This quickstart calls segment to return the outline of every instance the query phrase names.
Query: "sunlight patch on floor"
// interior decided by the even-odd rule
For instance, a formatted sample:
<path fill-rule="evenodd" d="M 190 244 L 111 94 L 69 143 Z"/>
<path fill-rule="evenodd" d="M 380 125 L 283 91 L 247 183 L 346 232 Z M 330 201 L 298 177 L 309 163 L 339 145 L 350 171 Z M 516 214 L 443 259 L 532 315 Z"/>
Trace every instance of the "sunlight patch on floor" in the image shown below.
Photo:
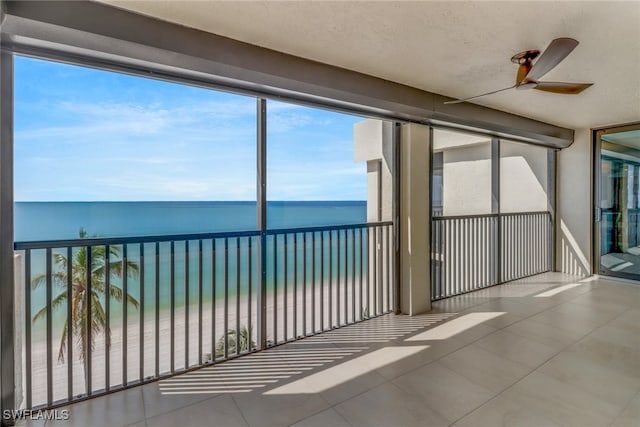
<path fill-rule="evenodd" d="M 506 314 L 506 312 L 480 312 L 478 313 L 470 313 L 446 322 L 443 324 L 408 338 L 404 340 L 410 342 L 417 341 L 440 340 L 448 339 L 458 334 L 474 327 L 486 321 Z"/>
<path fill-rule="evenodd" d="M 428 348 L 430 346 L 394 346 L 383 348 L 344 362 L 340 364 L 268 391 L 263 394 L 270 395 L 293 394 L 306 394 L 322 392 L 329 389 L 350 381 L 358 377 L 417 353 Z"/>
<path fill-rule="evenodd" d="M 556 295 L 560 293 L 568 290 L 583 285 L 580 283 L 572 283 L 570 284 L 564 285 L 541 293 L 534 296 L 534 297 L 538 298 L 539 297 L 550 297 Z"/>

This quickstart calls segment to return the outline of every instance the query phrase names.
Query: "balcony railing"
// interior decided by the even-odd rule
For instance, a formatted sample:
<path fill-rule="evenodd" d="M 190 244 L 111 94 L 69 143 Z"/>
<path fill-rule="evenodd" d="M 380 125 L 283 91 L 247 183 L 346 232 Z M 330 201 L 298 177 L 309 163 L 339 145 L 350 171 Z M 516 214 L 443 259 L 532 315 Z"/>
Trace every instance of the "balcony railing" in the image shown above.
<path fill-rule="evenodd" d="M 22 293 L 21 338 L 24 342 L 20 386 L 24 391 L 23 407 L 29 409 L 55 406 L 154 380 L 240 355 L 381 315 L 393 309 L 395 301 L 393 223 L 378 223 L 294 229 L 186 235 L 78 239 L 61 241 L 17 242 L 15 248 L 21 267 L 18 293 Z"/>
<path fill-rule="evenodd" d="M 464 216 L 433 216 L 432 221 L 432 262 L 432 301 L 484 288 L 505 282 L 548 271 L 551 267 L 550 257 L 551 235 L 551 215 L 547 212 L 524 212 L 526 213 L 495 214 Z"/>

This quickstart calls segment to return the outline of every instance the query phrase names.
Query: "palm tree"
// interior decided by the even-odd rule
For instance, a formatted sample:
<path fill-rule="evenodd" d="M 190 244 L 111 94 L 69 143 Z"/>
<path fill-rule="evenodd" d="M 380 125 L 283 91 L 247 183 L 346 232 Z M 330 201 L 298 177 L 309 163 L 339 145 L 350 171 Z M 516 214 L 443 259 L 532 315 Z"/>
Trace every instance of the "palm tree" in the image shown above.
<path fill-rule="evenodd" d="M 63 362 L 68 338 L 68 322 L 71 321 L 71 332 L 80 344 L 81 352 L 79 356 L 85 366 L 85 383 L 88 376 L 86 360 L 89 348 L 93 350 L 95 346 L 95 336 L 105 331 L 107 348 L 109 347 L 111 331 L 107 326 L 105 310 L 101 301 L 108 287 L 109 297 L 118 302 L 122 302 L 124 290 L 110 282 L 113 277 L 123 277 L 123 264 L 120 254 L 120 246 L 109 246 L 109 256 L 106 256 L 106 246 L 97 246 L 91 247 L 91 264 L 89 269 L 91 281 L 91 291 L 88 297 L 87 247 L 81 246 L 73 255 L 70 261 L 65 255 L 58 253 L 53 253 L 53 261 L 58 268 L 52 274 L 53 284 L 61 290 L 52 300 L 50 309 L 55 310 L 67 304 L 68 265 L 71 261 L 71 319 L 67 318 L 63 327 L 58 356 L 59 361 Z M 139 270 L 137 263 L 128 260 L 126 266 L 127 276 L 134 278 L 138 276 Z M 40 274 L 32 279 L 32 288 L 36 289 L 46 283 L 46 274 Z M 46 306 L 33 315 L 33 323 L 46 316 L 48 307 Z M 127 302 L 137 308 L 139 303 L 132 295 L 126 294 Z M 86 230 L 81 228 L 78 235 L 82 239 L 88 237 Z M 108 262 L 111 277 L 106 278 L 105 273 Z M 88 343 L 87 328 L 90 320 L 90 339 Z M 86 299 L 90 297 L 90 317 L 87 309 L 89 300 Z"/>
<path fill-rule="evenodd" d="M 225 346 L 228 340 L 228 348 L 229 346 L 228 354 L 236 353 L 236 345 L 239 345 L 239 352 L 245 352 L 255 348 L 255 342 L 251 340 L 252 333 L 244 324 L 240 329 L 237 338 L 236 335 L 236 331 L 232 329 L 229 329 L 226 334 L 219 338 L 216 348 L 216 357 L 223 357 Z"/>

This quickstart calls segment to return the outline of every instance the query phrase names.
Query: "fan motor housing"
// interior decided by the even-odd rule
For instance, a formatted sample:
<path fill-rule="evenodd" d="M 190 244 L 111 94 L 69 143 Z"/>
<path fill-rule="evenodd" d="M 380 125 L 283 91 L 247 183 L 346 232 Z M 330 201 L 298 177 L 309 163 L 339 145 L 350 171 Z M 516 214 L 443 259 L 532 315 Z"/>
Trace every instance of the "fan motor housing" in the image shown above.
<path fill-rule="evenodd" d="M 526 50 L 528 51 L 523 51 L 518 53 L 511 58 L 511 62 L 522 65 L 528 63 L 529 63 L 534 59 L 540 54 L 540 50 Z"/>

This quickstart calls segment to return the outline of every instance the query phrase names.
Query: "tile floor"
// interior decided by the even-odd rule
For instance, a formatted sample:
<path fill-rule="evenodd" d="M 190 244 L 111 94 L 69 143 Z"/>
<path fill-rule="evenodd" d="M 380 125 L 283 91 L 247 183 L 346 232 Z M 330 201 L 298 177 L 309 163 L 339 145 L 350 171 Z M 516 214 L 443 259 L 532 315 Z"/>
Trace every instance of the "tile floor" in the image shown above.
<path fill-rule="evenodd" d="M 549 273 L 434 303 L 432 313 L 413 317 L 389 315 L 158 382 L 69 406 L 70 420 L 63 422 L 48 421 L 45 426 L 289 426 L 522 426 L 640 426 L 640 285 L 593 278 L 584 280 L 556 273 Z"/>

